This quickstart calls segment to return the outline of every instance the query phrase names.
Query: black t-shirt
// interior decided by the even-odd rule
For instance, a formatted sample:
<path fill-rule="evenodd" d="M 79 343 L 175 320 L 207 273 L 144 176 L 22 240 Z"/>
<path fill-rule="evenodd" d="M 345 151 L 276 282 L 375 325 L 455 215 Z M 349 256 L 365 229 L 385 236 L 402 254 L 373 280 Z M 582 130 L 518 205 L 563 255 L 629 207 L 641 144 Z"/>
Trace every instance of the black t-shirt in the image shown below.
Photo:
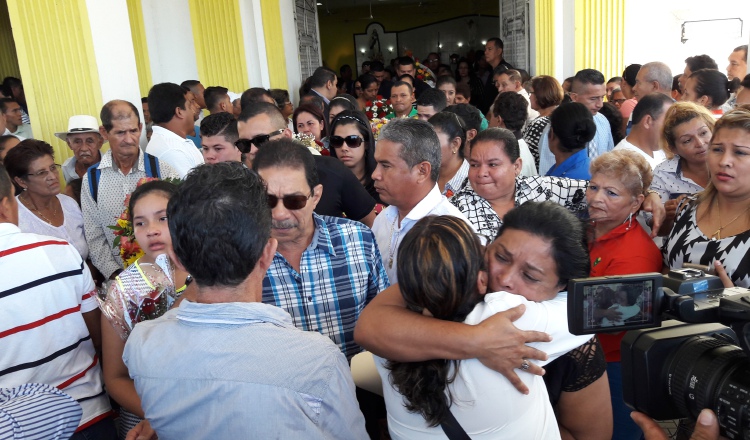
<path fill-rule="evenodd" d="M 329 156 L 320 156 L 314 156 L 320 182 L 323 186 L 323 192 L 320 200 L 315 210 L 316 214 L 338 217 L 346 217 L 353 220 L 360 220 L 370 214 L 375 206 L 376 202 L 351 171 L 337 159 Z"/>

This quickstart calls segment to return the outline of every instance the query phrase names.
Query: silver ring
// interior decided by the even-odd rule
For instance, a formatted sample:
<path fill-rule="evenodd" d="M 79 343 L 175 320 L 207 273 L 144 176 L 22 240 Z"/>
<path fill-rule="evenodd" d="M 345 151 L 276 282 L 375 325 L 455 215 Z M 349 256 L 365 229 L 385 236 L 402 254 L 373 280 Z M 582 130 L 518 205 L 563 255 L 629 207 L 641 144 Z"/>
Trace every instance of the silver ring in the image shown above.
<path fill-rule="evenodd" d="M 526 371 L 530 368 L 530 364 L 528 363 L 526 359 L 523 359 L 523 361 L 521 367 L 522 370 Z"/>

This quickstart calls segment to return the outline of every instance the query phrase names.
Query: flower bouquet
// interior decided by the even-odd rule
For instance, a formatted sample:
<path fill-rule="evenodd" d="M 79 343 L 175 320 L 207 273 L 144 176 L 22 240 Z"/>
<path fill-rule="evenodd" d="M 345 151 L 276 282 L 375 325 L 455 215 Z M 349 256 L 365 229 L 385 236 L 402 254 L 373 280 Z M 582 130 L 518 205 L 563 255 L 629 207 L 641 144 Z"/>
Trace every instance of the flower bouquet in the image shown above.
<path fill-rule="evenodd" d="M 364 110 L 366 115 L 370 120 L 377 119 L 385 118 L 385 116 L 393 111 L 390 99 L 386 100 L 380 95 L 373 101 L 367 101 Z"/>
<path fill-rule="evenodd" d="M 135 263 L 119 274 L 117 278 L 109 283 L 106 288 L 106 295 L 103 299 L 98 297 L 100 308 L 105 316 L 110 322 L 123 340 L 126 340 L 133 328 L 137 323 L 158 318 L 168 311 L 178 296 L 175 291 L 173 280 L 173 268 L 167 255 L 158 255 L 155 264 L 143 263 Z"/>
<path fill-rule="evenodd" d="M 435 86 L 435 76 L 433 72 L 427 67 L 423 65 L 418 61 L 416 61 L 416 79 L 423 81 L 429 85 L 434 88 Z"/>
<path fill-rule="evenodd" d="M 384 117 L 378 118 L 371 119 L 370 124 L 374 139 L 377 141 L 380 131 L 390 120 Z"/>
<path fill-rule="evenodd" d="M 316 141 L 314 136 L 310 134 L 306 133 L 295 133 L 293 136 L 293 140 L 303 145 L 309 149 L 313 155 L 330 155 L 330 152 L 321 144 Z"/>

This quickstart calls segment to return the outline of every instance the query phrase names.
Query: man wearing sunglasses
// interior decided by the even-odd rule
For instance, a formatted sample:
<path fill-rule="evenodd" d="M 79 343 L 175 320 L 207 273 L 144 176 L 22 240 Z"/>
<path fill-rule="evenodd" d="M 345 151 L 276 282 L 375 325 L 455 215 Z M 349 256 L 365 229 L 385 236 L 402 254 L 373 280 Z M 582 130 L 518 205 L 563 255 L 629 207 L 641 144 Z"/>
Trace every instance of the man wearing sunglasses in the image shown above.
<path fill-rule="evenodd" d="M 320 182 L 325 189 L 315 209 L 316 214 L 337 217 L 345 217 L 359 221 L 371 228 L 375 218 L 375 208 L 376 202 L 364 188 L 355 175 L 340 161 L 334 157 L 315 155 L 314 159 Z M 293 132 L 288 128 L 286 120 L 280 110 L 274 105 L 266 103 L 255 103 L 244 108 L 238 119 L 239 139 L 236 144 L 240 150 L 249 151 L 246 155 L 246 162 L 252 163 L 259 148 L 263 148 L 269 141 L 285 138 L 292 138 Z"/>
<path fill-rule="evenodd" d="M 256 155 L 253 168 L 266 183 L 267 196 L 272 218 L 271 236 L 278 241 L 277 251 L 263 281 L 263 302 L 281 307 L 291 315 L 295 326 L 306 331 L 316 331 L 331 338 L 349 359 L 362 350 L 353 340 L 353 329 L 362 310 L 378 293 L 390 285 L 374 235 L 371 230 L 358 222 L 347 219 L 319 215 L 313 212 L 325 189 L 319 182 L 314 156 L 302 146 L 289 139 L 284 138 L 267 143 Z"/>

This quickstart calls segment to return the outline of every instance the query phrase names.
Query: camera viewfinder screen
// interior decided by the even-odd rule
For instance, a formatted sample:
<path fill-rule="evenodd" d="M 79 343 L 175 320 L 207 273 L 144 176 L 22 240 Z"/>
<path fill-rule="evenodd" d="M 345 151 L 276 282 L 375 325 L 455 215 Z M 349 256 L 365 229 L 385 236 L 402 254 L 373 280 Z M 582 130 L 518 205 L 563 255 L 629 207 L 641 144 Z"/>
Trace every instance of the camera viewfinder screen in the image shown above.
<path fill-rule="evenodd" d="M 653 321 L 654 293 L 654 282 L 649 280 L 631 282 L 594 284 L 583 287 L 583 328 L 587 330 L 600 329 L 604 332 L 614 330 L 618 327 L 627 327 L 640 324 L 648 324 Z"/>

